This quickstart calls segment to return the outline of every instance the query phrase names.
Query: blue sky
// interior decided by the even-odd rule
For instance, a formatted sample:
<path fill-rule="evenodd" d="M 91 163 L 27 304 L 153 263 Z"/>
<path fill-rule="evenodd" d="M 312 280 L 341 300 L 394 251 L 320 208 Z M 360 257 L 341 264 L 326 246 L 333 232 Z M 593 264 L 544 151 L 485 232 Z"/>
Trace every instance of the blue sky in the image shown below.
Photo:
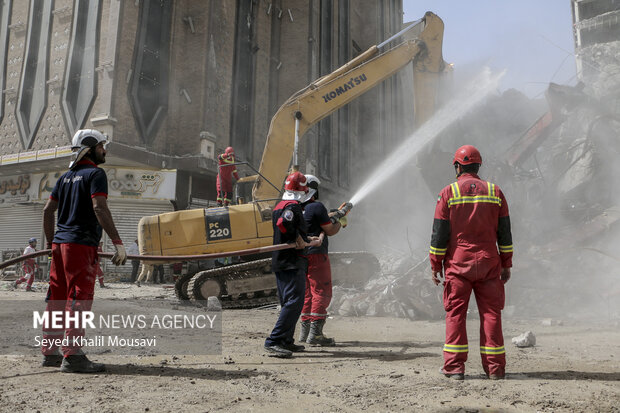
<path fill-rule="evenodd" d="M 541 97 L 550 82 L 573 85 L 577 82 L 574 55 L 574 46 L 572 26 L 571 4 L 570 0 L 477 0 L 473 1 L 457 0 L 403 0 L 404 21 L 418 20 L 427 11 L 432 11 L 443 19 L 445 26 L 443 49 L 443 59 L 455 65 L 455 77 L 466 76 L 473 72 L 477 67 L 488 66 L 494 71 L 508 70 L 501 83 L 501 90 L 515 88 L 530 97 Z"/>

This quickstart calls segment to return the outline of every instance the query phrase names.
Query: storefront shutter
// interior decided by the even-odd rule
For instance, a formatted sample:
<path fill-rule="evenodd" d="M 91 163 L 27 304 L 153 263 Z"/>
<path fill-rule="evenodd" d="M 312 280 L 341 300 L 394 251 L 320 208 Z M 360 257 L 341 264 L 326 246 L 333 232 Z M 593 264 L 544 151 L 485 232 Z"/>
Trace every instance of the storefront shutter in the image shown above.
<path fill-rule="evenodd" d="M 44 248 L 45 244 L 43 237 L 42 223 L 43 217 L 43 204 L 19 204 L 11 207 L 6 207 L 0 208 L 0 252 L 18 250 L 22 252 L 28 243 L 28 239 L 32 237 L 36 237 L 38 242 L 37 246 L 37 250 Z"/>
<path fill-rule="evenodd" d="M 129 202 L 125 201 L 109 200 L 108 205 L 112 214 L 116 227 L 126 249 L 130 246 L 137 237 L 137 231 L 139 220 L 144 216 L 149 216 L 174 211 L 172 204 L 168 201 L 155 201 Z M 112 264 L 110 260 L 102 260 L 102 267 L 105 274 L 120 274 L 123 279 L 131 273 L 132 267 L 129 261 L 123 266 L 117 267 Z M 103 243 L 103 250 L 107 252 L 114 252 L 115 250 L 109 237 L 104 232 Z M 166 274 L 170 271 L 166 267 Z"/>

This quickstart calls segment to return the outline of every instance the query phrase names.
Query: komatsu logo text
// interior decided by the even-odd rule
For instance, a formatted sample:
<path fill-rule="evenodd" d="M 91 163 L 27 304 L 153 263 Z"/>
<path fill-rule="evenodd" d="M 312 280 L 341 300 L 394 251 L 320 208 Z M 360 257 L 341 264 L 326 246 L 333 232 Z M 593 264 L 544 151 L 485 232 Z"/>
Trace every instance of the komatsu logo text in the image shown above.
<path fill-rule="evenodd" d="M 325 103 L 326 103 L 340 95 L 345 93 L 349 90 L 355 87 L 361 83 L 367 80 L 365 73 L 350 79 L 347 83 L 346 81 L 342 86 L 339 86 L 333 90 L 326 94 L 322 96 Z"/>

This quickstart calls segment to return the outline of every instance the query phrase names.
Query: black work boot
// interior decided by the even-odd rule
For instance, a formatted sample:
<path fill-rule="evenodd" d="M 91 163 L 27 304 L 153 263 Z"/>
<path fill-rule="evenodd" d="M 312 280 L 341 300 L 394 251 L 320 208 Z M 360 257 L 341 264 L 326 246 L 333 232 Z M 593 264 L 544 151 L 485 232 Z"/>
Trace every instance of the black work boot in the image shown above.
<path fill-rule="evenodd" d="M 105 371 L 105 365 L 100 363 L 95 363 L 91 361 L 83 354 L 76 354 L 74 355 L 70 355 L 66 357 L 62 360 L 61 369 L 60 367 L 61 372 L 70 373 L 96 373 Z"/>
<path fill-rule="evenodd" d="M 446 377 L 455 380 L 464 380 L 464 373 L 447 373 L 442 369 L 444 368 L 440 368 L 440 373 L 444 375 Z"/>
<path fill-rule="evenodd" d="M 306 342 L 310 329 L 310 321 L 306 320 L 307 321 L 301 321 L 300 324 L 300 333 L 298 341 L 301 342 Z"/>
<path fill-rule="evenodd" d="M 335 341 L 333 338 L 329 338 L 324 335 L 322 330 L 326 320 L 318 320 L 310 322 L 310 329 L 308 337 L 306 341 L 309 344 L 313 346 L 327 346 L 325 347 L 335 346 Z"/>
<path fill-rule="evenodd" d="M 57 352 L 58 353 L 48 355 L 44 355 L 41 364 L 42 367 L 60 367 L 63 360 L 63 355 Z"/>
<path fill-rule="evenodd" d="M 265 345 L 264 347 L 267 352 L 268 352 L 270 357 L 287 358 L 293 357 L 292 356 L 292 351 L 289 350 L 279 345 L 270 345 L 272 346 Z"/>
<path fill-rule="evenodd" d="M 290 344 L 285 344 L 281 346 L 283 348 L 292 352 L 301 352 L 305 350 L 305 346 L 301 345 L 297 345 L 293 343 L 288 343 Z"/>

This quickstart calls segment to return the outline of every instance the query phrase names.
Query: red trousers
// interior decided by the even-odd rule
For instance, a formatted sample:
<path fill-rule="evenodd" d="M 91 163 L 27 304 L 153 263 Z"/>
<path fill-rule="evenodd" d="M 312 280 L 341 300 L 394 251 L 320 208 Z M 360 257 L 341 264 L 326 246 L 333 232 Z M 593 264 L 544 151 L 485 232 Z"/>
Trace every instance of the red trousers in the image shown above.
<path fill-rule="evenodd" d="M 81 311 L 91 311 L 98 261 L 97 247 L 70 243 L 59 244 L 55 243 L 52 246 L 52 258 L 46 311 L 67 311 L 71 314 Z M 62 351 L 65 356 L 79 353 L 81 346 L 78 340 L 84 336 L 84 329 L 71 327 L 66 329 L 55 329 L 43 327 L 43 338 L 49 340 L 66 338 L 67 345 L 62 345 Z M 42 354 L 47 355 L 56 353 L 58 345 L 42 347 Z"/>
<path fill-rule="evenodd" d="M 444 347 L 444 372 L 451 374 L 465 372 L 465 363 L 468 353 L 468 342 L 466 328 L 467 311 L 472 289 L 475 295 L 480 317 L 480 349 L 483 368 L 486 374 L 504 375 L 506 362 L 501 322 L 501 311 L 504 306 L 505 296 L 503 283 L 498 276 L 481 280 L 471 281 L 461 276 L 448 276 L 445 281 L 443 301 L 446 312 L 446 339 Z"/>
<path fill-rule="evenodd" d="M 23 270 L 25 275 L 21 277 L 16 281 L 16 285 L 18 285 L 27 280 L 27 289 L 31 288 L 34 281 L 35 275 L 35 268 L 34 259 L 32 262 L 28 262 L 32 260 L 26 260 L 23 265 Z"/>
<path fill-rule="evenodd" d="M 332 294 L 332 285 L 331 268 L 329 258 L 327 254 L 311 254 L 307 256 L 308 260 L 308 270 L 306 276 L 306 290 L 304 304 L 301 316 L 301 321 L 314 321 L 327 319 L 327 308 L 331 302 Z"/>

